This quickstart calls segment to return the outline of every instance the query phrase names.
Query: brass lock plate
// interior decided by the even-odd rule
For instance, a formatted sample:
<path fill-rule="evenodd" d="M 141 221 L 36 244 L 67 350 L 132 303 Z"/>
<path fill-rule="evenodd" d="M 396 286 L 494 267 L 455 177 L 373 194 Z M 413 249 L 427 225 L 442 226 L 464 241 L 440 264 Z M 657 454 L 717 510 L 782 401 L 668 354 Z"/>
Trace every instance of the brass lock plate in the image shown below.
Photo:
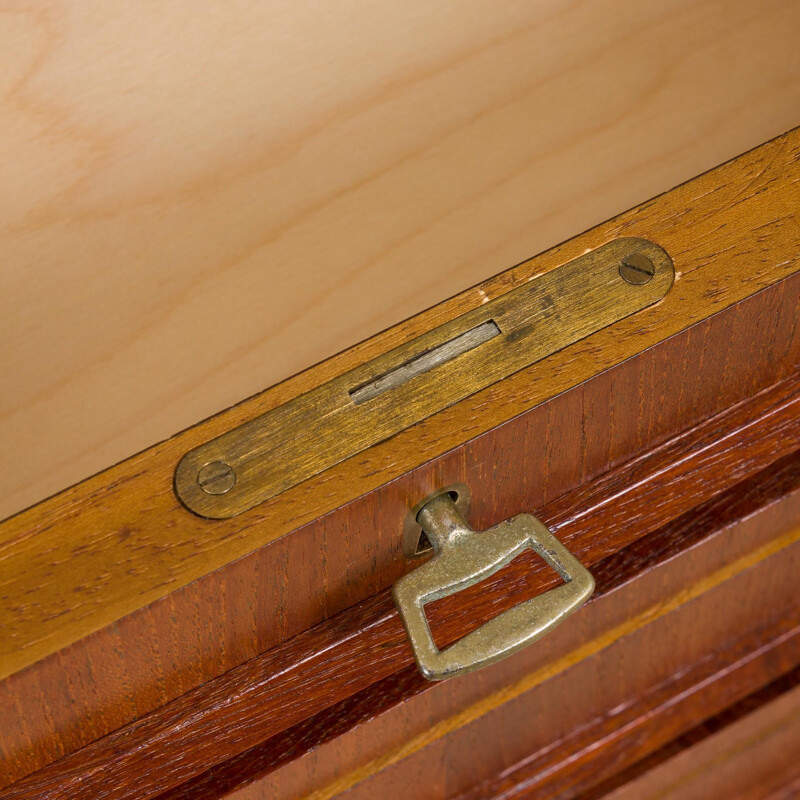
<path fill-rule="evenodd" d="M 188 509 L 207 518 L 227 518 L 237 515 L 322 472 L 455 403 L 662 299 L 673 284 L 674 268 L 666 251 L 645 239 L 625 238 L 610 242 L 428 332 L 419 337 L 192 450 L 179 461 L 175 476 L 175 492 Z"/>

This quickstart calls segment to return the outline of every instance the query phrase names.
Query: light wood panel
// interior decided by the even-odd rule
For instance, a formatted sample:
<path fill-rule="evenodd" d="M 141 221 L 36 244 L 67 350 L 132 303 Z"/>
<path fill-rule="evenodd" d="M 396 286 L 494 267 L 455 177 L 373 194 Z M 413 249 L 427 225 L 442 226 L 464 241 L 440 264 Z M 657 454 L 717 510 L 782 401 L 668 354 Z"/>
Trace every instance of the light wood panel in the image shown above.
<path fill-rule="evenodd" d="M 800 5 L 794 2 L 668 0 L 657 5 L 633 0 L 461 2 L 379 4 L 347 0 L 325 3 L 193 2 L 110 4 L 98 0 L 0 3 L 0 392 L 0 517 L 6 516 L 524 258 L 800 123 Z"/>

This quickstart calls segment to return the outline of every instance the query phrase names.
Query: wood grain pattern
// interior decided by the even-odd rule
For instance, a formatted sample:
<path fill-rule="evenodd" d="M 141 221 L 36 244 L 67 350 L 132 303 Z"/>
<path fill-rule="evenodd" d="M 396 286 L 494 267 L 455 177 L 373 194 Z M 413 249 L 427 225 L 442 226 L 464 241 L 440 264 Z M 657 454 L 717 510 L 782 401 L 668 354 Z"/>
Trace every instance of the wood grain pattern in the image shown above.
<path fill-rule="evenodd" d="M 665 437 L 670 432 L 757 391 L 760 384 L 793 369 L 798 357 L 798 282 L 794 278 L 735 307 L 728 316 L 720 314 L 573 391 L 565 394 L 441 459 L 425 466 L 281 541 L 279 548 L 269 547 L 151 605 L 0 684 L 4 699 L 0 706 L 9 717 L 0 728 L 6 767 L 18 778 L 99 737 L 389 585 L 406 568 L 396 525 L 410 500 L 438 485 L 466 480 L 473 487 L 475 524 L 487 526 L 522 509 L 533 510 Z M 105 494 L 88 494 L 99 520 L 109 513 Z M 513 453 L 525 454 L 522 469 Z M 672 385 L 682 385 L 681 393 L 671 392 Z M 639 409 L 634 419 L 629 416 L 630 407 Z M 119 533 L 132 535 L 124 523 Z"/>
<path fill-rule="evenodd" d="M 726 725 L 712 736 L 641 777 L 603 796 L 611 800 L 702 800 L 711 797 L 734 797 L 738 800 L 794 800 L 800 787 L 800 766 L 796 758 L 800 749 L 800 688 L 795 687 L 741 719 Z"/>
<path fill-rule="evenodd" d="M 435 486 L 461 479 L 473 485 L 475 524 L 489 525 L 524 508 L 533 511 L 673 429 L 755 390 L 760 382 L 792 366 L 796 358 L 797 291 L 789 283 L 774 293 L 760 294 L 737 309 L 734 318 L 713 317 L 704 330 L 694 329 L 633 361 L 503 427 L 437 463 L 433 463 L 280 542 L 286 549 L 265 548 L 251 559 L 242 560 L 88 638 L 0 684 L 7 721 L 0 727 L 7 768 L 21 776 L 120 726 L 386 586 L 407 567 L 400 551 L 400 534 L 392 526 L 403 515 L 408 499 Z M 772 322 L 752 349 L 752 325 L 765 318 Z M 746 353 L 745 368 L 739 372 L 725 365 L 731 353 Z M 665 391 L 673 381 L 684 382 L 679 395 Z M 496 469 L 503 479 L 486 480 L 486 470 Z M 633 406 L 640 410 L 634 421 L 626 411 Z M 323 594 L 308 591 L 320 580 Z M 524 453 L 523 467 L 511 456 Z M 530 474 L 527 459 L 539 466 Z M 392 548 L 390 557 L 381 554 L 381 548 Z"/>
<path fill-rule="evenodd" d="M 655 7 L 630 0 L 507 2 L 488 13 L 482 2 L 404 3 L 390 9 L 359 2 L 268 4 L 238 0 L 224 12 L 207 0 L 114 8 L 86 0 L 14 1 L 0 7 L 0 149 L 4 154 L 0 184 L 0 315 L 4 345 L 0 354 L 1 518 L 513 264 L 799 124 L 800 115 L 799 11 L 791 0 L 760 3 L 670 0 Z M 208 336 L 208 320 L 230 320 Z"/>
<path fill-rule="evenodd" d="M 555 797 L 602 797 L 593 787 L 605 775 L 613 774 L 646 752 L 717 710 L 724 716 L 729 706 L 737 704 L 748 691 L 800 659 L 800 652 L 795 649 L 799 628 L 791 626 L 794 620 L 782 618 L 753 635 L 738 640 L 727 651 L 710 653 L 682 674 L 676 675 L 606 716 L 596 719 L 566 739 L 530 756 L 502 775 L 460 795 L 456 800 L 545 800 Z M 643 798 L 639 788 L 626 787 L 621 796 Z M 698 735 L 693 729 L 686 738 L 693 738 Z"/>
<path fill-rule="evenodd" d="M 617 641 L 615 647 L 579 662 L 546 683 L 526 685 L 526 692 L 501 691 L 509 701 L 501 705 L 480 704 L 480 709 L 463 709 L 444 725 L 437 724 L 433 732 L 406 740 L 404 746 L 386 754 L 353 773 L 340 775 L 333 782 L 305 795 L 310 800 L 326 800 L 340 795 L 348 800 L 379 797 L 391 800 L 404 797 L 410 775 L 414 776 L 417 797 L 421 800 L 445 800 L 464 792 L 488 776 L 496 775 L 534 752 L 547 751 L 554 743 L 565 744 L 574 731 L 594 725 L 596 733 L 613 709 L 624 714 L 624 706 L 707 657 L 710 652 L 725 650 L 744 631 L 756 629 L 765 622 L 766 608 L 796 619 L 797 606 L 791 590 L 800 556 L 798 544 L 698 596 L 695 601 L 673 609 L 672 613 Z M 233 793 L 236 800 L 254 800 L 267 797 L 281 781 L 277 772 L 271 779 Z M 568 791 L 573 773 L 557 769 L 540 775 L 541 784 L 554 783 L 538 796 L 555 797 L 562 779 Z M 597 741 L 573 741 L 576 772 L 580 776 L 581 756 L 588 755 L 591 760 L 597 745 L 605 744 L 604 737 Z M 608 728 L 609 759 L 614 757 L 616 733 L 613 723 Z M 557 746 L 552 755 L 556 767 L 563 757 L 568 767 L 568 755 Z M 745 602 L 741 599 L 757 595 L 765 605 Z M 665 698 L 665 724 L 674 701 Z M 790 657 L 783 670 L 794 666 Z"/>
<path fill-rule="evenodd" d="M 800 667 L 797 667 L 769 684 L 727 707 L 720 713 L 704 721 L 699 725 L 674 739 L 666 745 L 640 761 L 614 775 L 611 779 L 596 784 L 590 791 L 581 793 L 581 800 L 597 800 L 612 793 L 617 789 L 632 783 L 641 776 L 711 737 L 725 730 L 775 700 L 785 695 L 800 685 Z"/>
<path fill-rule="evenodd" d="M 431 722 L 433 701 L 405 715 L 402 708 L 424 692 L 434 698 L 443 694 L 413 668 L 406 668 L 234 758 L 213 767 L 173 792 L 168 792 L 159 800 L 208 800 L 268 778 L 271 784 L 281 786 L 280 796 L 303 795 L 325 781 L 325 775 L 337 775 L 355 762 L 360 763 L 368 753 L 391 745 L 384 740 L 388 732 L 409 732 L 408 718 Z M 643 591 L 643 583 L 656 577 L 661 592 L 670 593 L 662 573 L 666 570 L 689 577 L 686 561 L 703 550 L 719 563 L 751 548 L 763 536 L 775 531 L 776 502 L 785 520 L 793 518 L 782 498 L 799 488 L 797 456 L 761 474 L 598 563 L 592 569 L 598 585 L 595 603 L 605 603 L 601 598 L 626 586 L 623 601 L 634 614 L 638 606 L 631 594 Z M 529 667 L 557 656 L 559 648 L 548 642 L 538 660 L 533 653 L 520 660 Z M 460 684 L 447 700 L 451 709 L 474 701 Z M 743 525 L 738 521 L 758 514 L 761 518 L 759 530 Z M 347 737 L 359 737 L 358 728 L 366 728 L 357 745 L 346 745 Z M 513 677 L 507 672 L 491 682 L 498 687 Z M 765 672 L 759 671 L 763 679 L 779 666 L 776 658 Z M 503 587 L 511 596 L 519 589 L 507 580 Z M 681 725 L 691 725 L 691 717 L 682 718 Z M 731 529 L 738 524 L 738 537 L 731 536 Z M 744 681 L 735 691 L 745 691 L 748 684 Z M 584 633 L 591 636 L 597 631 L 584 628 Z M 480 691 L 488 691 L 483 680 Z M 305 782 L 297 781 L 300 772 Z M 271 774 L 282 769 L 279 777 Z"/>
<path fill-rule="evenodd" d="M 412 662 L 406 640 L 388 593 L 383 593 L 318 628 L 188 694 L 178 700 L 11 788 L 9 797 L 39 796 L 63 786 L 64 797 L 93 797 L 102 783 L 112 780 L 121 799 L 127 785 L 137 798 L 169 787 L 169 783 L 225 760 Z M 698 541 L 686 532 L 687 527 L 696 536 L 709 535 L 798 489 L 800 482 L 800 456 L 792 455 L 770 468 L 768 476 L 753 477 L 754 490 L 737 483 L 747 473 L 734 465 L 733 457 L 751 465 L 758 462 L 747 450 L 756 442 L 763 452 L 773 454 L 781 442 L 797 442 L 800 432 L 778 423 L 781 401 L 795 411 L 794 419 L 800 421 L 800 377 L 790 382 L 792 393 L 784 385 L 747 404 L 750 413 L 741 407 L 689 433 L 645 459 L 601 479 L 590 491 L 585 487 L 545 508 L 543 517 L 564 536 L 572 525 L 584 531 L 584 542 L 572 535 L 572 546 L 591 565 L 599 552 L 612 552 L 638 533 L 650 530 L 697 504 L 701 495 L 687 490 L 693 483 L 709 496 L 727 485 L 731 490 L 707 509 L 700 507 L 693 525 L 675 522 L 683 543 L 690 547 Z M 430 610 L 434 631 L 448 643 L 515 603 L 534 595 L 552 583 L 554 577 L 537 566 L 532 569 L 516 560 L 512 568 L 496 575 L 488 584 L 446 600 Z M 648 557 L 622 557 L 624 581 L 676 554 L 658 543 Z M 598 596 L 620 585 L 620 571 L 600 567 Z M 641 528 L 622 527 L 615 541 L 596 544 L 620 517 L 641 520 Z M 580 523 L 573 518 L 575 507 L 586 510 Z M 665 536 L 675 547 L 675 531 L 667 529 Z M 714 461 L 712 435 L 721 454 Z M 652 612 L 643 612 L 642 620 L 651 622 Z M 755 424 L 760 417 L 772 427 Z M 661 485 L 658 491 L 647 490 L 654 483 Z"/>
<path fill-rule="evenodd" d="M 19 778 L 144 714 L 390 585 L 405 569 L 398 527 L 408 507 L 438 485 L 466 481 L 473 489 L 475 524 L 486 527 L 523 509 L 532 511 L 795 370 L 800 354 L 800 276 L 795 275 L 799 232 L 794 224 L 798 134 L 791 134 L 483 285 L 485 296 L 497 295 L 611 237 L 642 234 L 667 243 L 681 275 L 667 303 L 588 340 L 423 423 L 307 485 L 228 523 L 199 521 L 178 505 L 171 490 L 172 469 L 185 449 L 481 302 L 479 292 L 462 295 L 117 467 L 1 526 L 4 646 L 15 664 L 39 662 L 2 682 L 0 707 L 10 720 L 0 727 L 0 742 L 10 774 Z M 294 530 L 293 535 L 262 547 L 281 530 Z M 229 562 L 256 547 L 252 555 Z"/>
<path fill-rule="evenodd" d="M 0 529 L 4 605 L 0 617 L 6 634 L 0 654 L 0 674 L 11 674 L 348 502 L 508 420 L 600 372 L 794 274 L 800 265 L 800 228 L 797 224 L 800 130 L 779 139 L 486 283 L 480 291 L 464 294 L 307 373 L 270 390 L 6 522 Z M 666 247 L 680 276 L 667 299 L 433 416 L 390 439 L 224 524 L 194 519 L 177 502 L 172 491 L 172 471 L 185 450 L 318 383 L 418 332 L 481 303 L 481 296 L 494 296 L 596 245 L 622 235 L 641 235 Z M 741 351 L 698 352 L 691 367 L 682 360 L 670 383 L 693 393 L 698 377 L 687 373 L 698 366 L 709 370 L 718 357 L 715 391 L 704 408 L 679 391 L 674 402 L 686 404 L 680 415 L 675 404 L 650 401 L 657 420 L 636 422 L 668 433 L 671 425 L 687 425 L 743 397 L 793 365 L 800 342 L 796 311 L 798 296 L 793 284 L 760 301 L 773 308 L 774 319 L 759 312 L 746 330 L 728 330 Z M 385 529 L 370 538 L 382 563 L 400 556 L 392 533 Z M 313 603 L 331 601 L 318 577 L 303 592 Z M 393 578 L 370 564 L 363 574 L 379 581 Z M 628 445 L 628 453 L 646 447 L 647 438 Z M 403 498 L 399 517 L 418 498 Z M 285 582 L 278 578 L 272 591 L 285 593 Z M 675 347 L 685 356 L 688 337 Z M 716 331 L 738 319 L 735 311 Z"/>
<path fill-rule="evenodd" d="M 452 746 L 457 754 L 461 746 L 449 743 L 450 734 L 498 709 L 498 704 L 523 696 L 529 689 L 538 692 L 540 678 L 558 680 L 563 687 L 551 701 L 521 718 L 535 717 L 537 723 L 529 732 L 539 737 L 538 744 L 508 757 L 506 767 L 580 726 L 579 718 L 561 724 L 565 711 L 579 712 L 580 706 L 572 693 L 574 672 L 553 677 L 553 662 L 579 669 L 568 657 L 595 637 L 597 631 L 624 630 L 632 620 L 647 614 L 649 608 L 670 609 L 670 598 L 685 595 L 688 584 L 709 587 L 709 570 L 723 574 L 733 561 L 746 560 L 754 549 L 774 541 L 774 535 L 798 516 L 796 491 L 788 502 L 775 504 L 737 524 L 723 527 L 680 554 L 669 550 L 680 529 L 693 529 L 691 521 L 676 522 L 667 536 L 663 563 L 654 564 L 634 582 L 623 580 L 609 597 L 618 597 L 621 607 L 599 598 L 571 623 L 566 623 L 550 635 L 546 649 L 531 648 L 517 660 L 512 658 L 471 682 L 452 682 L 443 689 L 427 689 L 421 697 L 410 691 L 398 702 L 387 706 L 375 701 L 383 687 L 370 690 L 374 712 L 345 732 L 340 730 L 332 741 L 308 741 L 312 748 L 297 759 L 291 750 L 307 742 L 290 735 L 282 766 L 267 782 L 280 787 L 284 797 L 308 797 L 316 791 L 331 797 L 367 779 L 389 766 L 398 777 L 414 773 L 418 758 L 429 765 L 428 776 L 437 787 L 447 775 L 448 753 Z M 616 686 L 617 697 L 606 708 L 625 703 L 640 690 L 634 684 L 643 669 L 658 666 L 647 657 L 652 646 L 659 649 L 664 666 L 674 652 L 660 650 L 658 635 L 650 633 L 648 644 L 632 644 L 625 659 L 598 653 L 598 666 L 608 665 L 594 678 L 588 704 L 601 713 L 609 686 Z M 691 643 L 698 648 L 696 660 L 708 655 L 702 648 L 703 626 L 672 609 L 664 619 L 664 636 L 676 647 Z M 717 606 L 721 621 L 742 604 L 731 598 Z M 494 730 L 484 737 L 465 734 L 468 749 L 485 738 L 495 739 Z M 603 580 L 619 581 L 624 574 L 614 567 Z M 713 512 L 698 528 L 713 531 Z M 726 637 L 731 634 L 731 624 L 721 624 Z M 763 611 L 763 607 L 747 603 L 747 609 Z M 429 747 L 435 750 L 431 761 L 424 753 Z M 460 769 L 454 764 L 453 777 L 459 776 Z M 279 746 L 271 755 L 282 755 Z M 483 778 L 476 776 L 465 787 Z"/>

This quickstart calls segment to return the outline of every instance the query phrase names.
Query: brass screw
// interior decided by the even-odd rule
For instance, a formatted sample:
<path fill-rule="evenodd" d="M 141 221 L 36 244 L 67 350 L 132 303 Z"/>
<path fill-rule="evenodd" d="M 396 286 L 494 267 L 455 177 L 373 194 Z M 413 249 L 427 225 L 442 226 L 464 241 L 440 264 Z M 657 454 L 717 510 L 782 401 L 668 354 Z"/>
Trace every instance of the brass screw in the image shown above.
<path fill-rule="evenodd" d="M 220 495 L 229 491 L 234 485 L 236 481 L 236 473 L 230 465 L 221 461 L 214 461 L 203 466 L 198 472 L 197 481 L 201 489 L 205 492 L 212 495 Z"/>
<path fill-rule="evenodd" d="M 627 282 L 634 285 L 642 285 L 647 283 L 652 279 L 655 274 L 655 268 L 653 262 L 647 257 L 641 254 L 635 253 L 623 258 L 619 268 L 619 272 L 622 278 Z"/>

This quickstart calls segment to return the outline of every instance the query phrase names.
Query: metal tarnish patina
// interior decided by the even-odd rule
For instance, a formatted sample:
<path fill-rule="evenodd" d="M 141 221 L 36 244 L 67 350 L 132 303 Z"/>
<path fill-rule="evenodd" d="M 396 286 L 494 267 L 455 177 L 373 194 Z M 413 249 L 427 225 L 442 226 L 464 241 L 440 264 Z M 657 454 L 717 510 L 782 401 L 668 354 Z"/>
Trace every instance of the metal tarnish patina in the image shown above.
<path fill-rule="evenodd" d="M 393 596 L 410 641 L 416 662 L 423 676 L 430 680 L 440 680 L 473 671 L 501 660 L 540 638 L 580 607 L 593 594 L 595 583 L 592 575 L 539 520 L 528 514 L 521 514 L 482 532 L 474 531 L 459 512 L 450 493 L 436 495 L 423 506 L 417 518 L 431 543 L 435 554 L 431 560 L 399 580 L 393 587 Z M 562 577 L 565 583 L 506 611 L 442 651 L 436 647 L 424 611 L 425 604 L 467 588 L 491 576 L 527 548 L 531 548 Z"/>
<path fill-rule="evenodd" d="M 641 253 L 633 253 L 622 259 L 619 270 L 622 278 L 631 284 L 638 285 L 643 285 L 649 282 L 655 276 L 655 268 L 651 260 Z"/>
<path fill-rule="evenodd" d="M 670 257 L 662 248 L 642 238 L 616 239 L 444 324 L 395 349 L 344 374 L 186 453 L 176 468 L 174 486 L 179 499 L 192 511 L 208 518 L 228 518 L 248 510 L 487 387 L 608 326 L 660 301 L 673 284 L 674 270 Z M 221 493 L 211 493 L 197 480 L 201 470 L 216 461 L 229 466 L 236 482 Z M 622 261 L 653 264 L 653 276 L 643 285 L 632 284 L 619 273 Z M 637 279 L 644 276 L 633 270 Z"/>
<path fill-rule="evenodd" d="M 202 490 L 208 494 L 215 495 L 223 494 L 229 491 L 235 485 L 236 479 L 236 475 L 232 468 L 226 463 L 220 461 L 216 461 L 205 465 L 200 470 L 197 477 L 198 484 Z"/>
<path fill-rule="evenodd" d="M 403 550 L 405 557 L 411 559 L 429 556 L 433 550 L 417 518 L 422 508 L 434 498 L 442 494 L 448 494 L 454 501 L 456 508 L 463 517 L 467 516 L 470 506 L 471 494 L 469 488 L 464 484 L 455 484 L 440 489 L 427 495 L 424 499 L 411 508 L 405 518 L 403 526 Z"/>

